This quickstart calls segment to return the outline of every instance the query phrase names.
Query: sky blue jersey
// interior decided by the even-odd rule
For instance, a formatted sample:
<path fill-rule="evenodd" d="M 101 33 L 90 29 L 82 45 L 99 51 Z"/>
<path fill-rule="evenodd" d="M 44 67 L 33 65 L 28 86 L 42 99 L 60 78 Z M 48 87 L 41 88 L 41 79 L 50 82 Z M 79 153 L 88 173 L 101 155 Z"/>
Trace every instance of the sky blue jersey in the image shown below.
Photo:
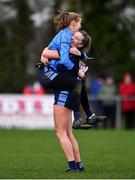
<path fill-rule="evenodd" d="M 70 28 L 65 28 L 61 30 L 60 31 L 60 32 L 56 34 L 57 35 L 53 38 L 48 47 L 48 49 L 53 50 L 57 50 L 59 52 L 60 56 L 60 60 L 56 59 L 53 59 L 49 60 L 50 62 L 49 66 L 53 68 L 55 70 L 56 70 L 57 64 L 61 64 L 64 65 L 67 70 L 71 70 L 74 66 L 74 63 L 70 60 L 69 56 L 71 44 L 71 40 L 73 33 L 68 29 Z"/>

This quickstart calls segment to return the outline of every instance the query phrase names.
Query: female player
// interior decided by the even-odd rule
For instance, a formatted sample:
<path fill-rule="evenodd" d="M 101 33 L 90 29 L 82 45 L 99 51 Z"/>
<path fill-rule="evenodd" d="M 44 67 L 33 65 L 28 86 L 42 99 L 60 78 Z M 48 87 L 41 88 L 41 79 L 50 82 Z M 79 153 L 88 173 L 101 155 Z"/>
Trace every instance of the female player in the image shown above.
<path fill-rule="evenodd" d="M 45 66 L 44 69 L 44 73 L 41 72 L 39 75 L 40 75 L 40 80 L 41 84 L 45 86 L 47 88 L 52 88 L 57 90 L 60 89 L 73 89 L 76 84 L 81 82 L 69 73 L 70 70 L 72 70 L 72 72 L 78 73 L 78 68 L 74 66 L 69 57 L 69 53 L 72 36 L 74 32 L 78 31 L 81 27 L 81 17 L 80 15 L 73 12 L 67 12 L 61 11 L 54 19 L 54 21 L 56 25 L 56 28 L 58 32 L 51 42 L 50 43 L 48 47 L 48 49 L 53 50 L 58 50 L 60 55 L 60 59 L 58 62 L 57 59 L 51 59 L 49 65 Z M 65 77 L 62 74 L 61 76 L 61 72 L 57 73 L 61 70 L 59 69 L 64 69 L 69 70 L 65 72 Z M 69 78 L 64 78 L 67 77 L 68 76 Z"/>
<path fill-rule="evenodd" d="M 85 79 L 83 79 L 82 82 L 81 100 L 81 104 L 85 112 L 87 118 L 86 119 L 86 123 L 88 124 L 83 124 L 85 123 L 81 118 L 81 116 L 79 110 L 74 111 L 74 117 L 73 128 L 77 129 L 81 128 L 86 129 L 93 127 L 90 125 L 93 125 L 104 120 L 104 116 L 96 116 L 90 109 L 85 84 Z M 79 57 L 75 58 L 71 58 L 76 56 L 77 55 L 81 54 L 80 51 L 85 52 L 86 52 L 89 50 L 91 43 L 91 39 L 89 35 L 84 31 L 79 31 L 73 34 L 72 41 L 70 51 L 70 58 L 73 63 L 74 63 L 75 67 L 78 67 L 79 69 L 79 61 L 80 61 Z M 44 64 L 48 64 L 50 63 L 52 58 L 55 58 L 59 60 L 60 57 L 57 51 L 53 50 L 50 50 L 47 48 L 46 47 L 43 51 L 41 58 L 41 60 Z M 64 78 L 68 79 L 69 78 L 67 75 L 67 78 L 64 70 L 62 70 Z M 86 62 L 86 57 L 85 59 L 85 64 Z M 71 74 L 71 71 L 70 72 Z M 62 73 L 61 74 L 62 76 Z"/>
<path fill-rule="evenodd" d="M 79 80 L 74 76 L 75 72 L 78 76 L 78 66 L 77 68 L 75 67 L 73 61 L 72 63 L 69 57 L 69 51 L 72 37 L 73 33 L 79 30 L 81 26 L 81 16 L 75 13 L 71 12 L 61 12 L 60 14 L 55 17 L 55 21 L 57 30 L 59 31 L 58 33 L 53 39 L 49 45 L 48 48 L 54 50 L 58 50 L 60 54 L 60 60 L 52 59 L 50 62 L 50 64 L 44 67 L 44 72 L 41 72 L 40 81 L 41 82 L 47 87 L 57 90 L 55 93 L 54 117 L 54 122 L 55 126 L 56 134 L 59 140 L 68 162 L 69 168 L 66 172 L 74 172 L 78 170 L 84 170 L 83 166 L 81 162 L 78 144 L 75 138 L 72 133 L 72 129 L 71 112 L 72 107 L 66 108 L 67 107 L 62 106 L 62 102 L 61 104 L 57 104 L 57 97 L 61 99 L 66 96 L 65 95 L 64 93 L 60 98 L 57 94 L 59 94 L 58 90 L 62 90 L 71 89 L 69 93 L 68 91 L 66 94 L 67 95 L 66 100 L 71 101 L 69 102 L 74 102 L 74 106 L 73 107 L 79 107 L 79 100 L 81 89 L 81 80 Z M 65 71 L 66 77 L 68 76 L 70 78 L 63 78 L 60 71 L 64 69 Z M 73 73 L 67 72 L 71 70 Z M 74 90 L 74 86 L 76 86 L 75 91 Z"/>

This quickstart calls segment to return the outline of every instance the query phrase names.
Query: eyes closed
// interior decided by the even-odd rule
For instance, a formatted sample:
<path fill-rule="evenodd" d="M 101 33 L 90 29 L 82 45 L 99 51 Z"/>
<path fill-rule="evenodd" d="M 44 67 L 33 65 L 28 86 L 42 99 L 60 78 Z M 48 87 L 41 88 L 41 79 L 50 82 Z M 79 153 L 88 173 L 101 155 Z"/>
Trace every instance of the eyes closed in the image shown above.
<path fill-rule="evenodd" d="M 82 41 L 82 37 L 78 37 L 77 35 L 74 35 L 74 40 L 75 40 L 79 43 L 83 42 Z"/>

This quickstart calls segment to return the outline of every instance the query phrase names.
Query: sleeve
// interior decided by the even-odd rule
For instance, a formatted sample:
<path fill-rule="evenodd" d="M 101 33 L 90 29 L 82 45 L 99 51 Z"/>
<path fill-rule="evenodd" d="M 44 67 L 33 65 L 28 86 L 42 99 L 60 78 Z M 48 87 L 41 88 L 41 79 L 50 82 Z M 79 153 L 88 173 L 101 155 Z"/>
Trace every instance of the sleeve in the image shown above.
<path fill-rule="evenodd" d="M 86 53 L 82 53 L 81 51 L 81 60 L 86 64 L 88 60 L 88 57 Z"/>
<path fill-rule="evenodd" d="M 73 62 L 70 60 L 69 56 L 70 46 L 71 40 L 71 36 L 67 35 L 67 37 L 65 33 L 64 36 L 62 33 L 61 35 L 60 49 L 59 54 L 60 52 L 60 59 L 59 64 L 63 64 L 66 68 L 66 69 L 71 70 L 74 66 Z"/>

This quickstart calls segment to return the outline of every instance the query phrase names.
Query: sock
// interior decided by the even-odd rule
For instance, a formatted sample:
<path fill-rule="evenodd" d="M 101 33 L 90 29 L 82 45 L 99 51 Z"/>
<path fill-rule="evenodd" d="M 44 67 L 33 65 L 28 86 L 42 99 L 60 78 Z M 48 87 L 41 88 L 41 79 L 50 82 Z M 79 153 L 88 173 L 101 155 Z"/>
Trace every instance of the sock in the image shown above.
<path fill-rule="evenodd" d="M 74 170 L 78 169 L 78 167 L 75 161 L 68 161 L 68 164 L 70 169 L 74 169 Z"/>
<path fill-rule="evenodd" d="M 96 114 L 92 113 L 92 115 L 87 117 L 86 120 L 87 124 L 89 124 L 90 119 Z"/>
<path fill-rule="evenodd" d="M 80 117 L 80 112 L 78 112 L 74 111 L 74 121 L 77 121 L 81 116 Z"/>
<path fill-rule="evenodd" d="M 84 171 L 84 167 L 82 162 L 80 161 L 81 162 L 77 162 L 77 166 L 79 170 L 80 171 Z"/>
<path fill-rule="evenodd" d="M 96 115 L 93 113 L 92 114 L 92 115 L 87 118 L 90 119 L 94 116 Z"/>
<path fill-rule="evenodd" d="M 95 116 L 94 112 L 92 115 L 86 118 L 87 125 L 88 123 L 89 125 L 91 121 L 94 121 L 92 120 L 91 120 L 93 116 Z"/>
<path fill-rule="evenodd" d="M 93 114 L 90 109 L 86 109 L 85 112 L 87 117 L 89 117 L 93 115 Z"/>

